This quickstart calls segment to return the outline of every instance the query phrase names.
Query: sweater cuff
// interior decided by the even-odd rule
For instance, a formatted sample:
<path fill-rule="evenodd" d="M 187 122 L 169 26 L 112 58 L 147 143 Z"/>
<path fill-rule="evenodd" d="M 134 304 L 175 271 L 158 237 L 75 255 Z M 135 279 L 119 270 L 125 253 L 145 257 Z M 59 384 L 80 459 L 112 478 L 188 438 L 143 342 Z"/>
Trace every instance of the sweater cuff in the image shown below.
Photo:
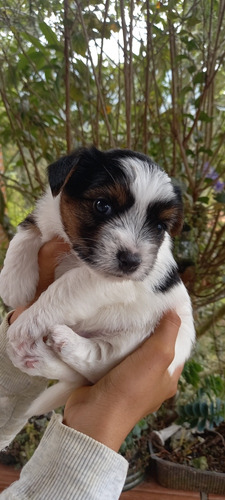
<path fill-rule="evenodd" d="M 14 311 L 12 310 L 6 314 L 3 319 L 1 323 L 2 336 L 6 334 L 9 327 L 10 326 L 9 321 L 10 317 Z"/>
<path fill-rule="evenodd" d="M 71 500 L 71 498 L 76 498 L 80 500 L 118 500 L 126 477 L 128 466 L 127 462 L 123 457 L 104 445 L 92 438 L 62 424 L 62 416 L 54 414 L 42 439 L 38 447 L 33 456 L 22 471 L 19 483 L 15 483 L 11 488 L 16 488 L 17 499 L 30 499 L 37 500 L 41 498 Z"/>

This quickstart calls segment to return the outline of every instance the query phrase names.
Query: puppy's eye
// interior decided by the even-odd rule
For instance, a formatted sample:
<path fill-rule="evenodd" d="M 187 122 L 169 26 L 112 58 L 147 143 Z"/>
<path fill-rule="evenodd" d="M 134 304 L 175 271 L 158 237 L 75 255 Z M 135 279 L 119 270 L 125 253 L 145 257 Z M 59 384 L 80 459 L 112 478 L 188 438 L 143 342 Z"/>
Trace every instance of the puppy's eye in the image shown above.
<path fill-rule="evenodd" d="M 97 199 L 94 203 L 94 209 L 100 214 L 107 216 L 111 215 L 112 211 L 112 207 L 108 201 L 104 199 Z"/>
<path fill-rule="evenodd" d="M 161 233 L 162 233 L 162 232 L 167 230 L 167 225 L 163 222 L 159 222 L 157 225 L 158 232 Z"/>

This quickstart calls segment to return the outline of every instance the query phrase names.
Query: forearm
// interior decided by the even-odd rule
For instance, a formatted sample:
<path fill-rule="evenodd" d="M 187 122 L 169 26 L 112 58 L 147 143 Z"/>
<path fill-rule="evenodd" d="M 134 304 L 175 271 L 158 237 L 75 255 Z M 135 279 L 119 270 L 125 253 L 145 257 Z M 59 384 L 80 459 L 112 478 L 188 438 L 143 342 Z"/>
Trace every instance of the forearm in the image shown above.
<path fill-rule="evenodd" d="M 31 498 L 37 500 L 41 498 L 70 500 L 72 497 L 81 500 L 118 500 L 126 477 L 128 464 L 124 458 L 97 441 L 62 424 L 60 415 L 54 415 L 34 455 L 23 469 L 19 480 L 0 495 L 1 500 L 9 500 L 15 498 L 23 500 Z"/>

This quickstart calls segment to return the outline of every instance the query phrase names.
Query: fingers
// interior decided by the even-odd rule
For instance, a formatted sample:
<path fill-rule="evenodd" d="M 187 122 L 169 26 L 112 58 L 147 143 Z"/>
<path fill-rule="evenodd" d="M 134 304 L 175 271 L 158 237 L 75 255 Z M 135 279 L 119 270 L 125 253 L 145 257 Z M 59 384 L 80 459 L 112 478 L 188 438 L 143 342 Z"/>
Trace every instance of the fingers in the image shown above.
<path fill-rule="evenodd" d="M 181 322 L 180 318 L 175 311 L 168 311 L 167 314 L 166 312 L 160 321 L 155 330 L 154 335 L 160 336 L 160 339 L 165 336 L 169 337 L 173 341 L 175 341 L 181 324 Z"/>
<path fill-rule="evenodd" d="M 70 245 L 63 240 L 57 237 L 54 237 L 40 248 L 38 256 L 39 274 L 39 281 L 36 292 L 35 300 L 39 297 L 41 293 L 47 289 L 50 284 L 54 281 L 55 277 L 55 269 L 60 262 L 60 258 L 71 250 Z"/>
<path fill-rule="evenodd" d="M 137 351 L 133 353 L 136 358 L 136 352 L 140 360 L 140 366 L 142 363 L 144 369 L 151 365 L 151 367 L 155 366 L 157 371 L 163 371 L 169 367 L 174 358 L 175 352 L 175 345 L 181 322 L 179 317 L 174 311 L 170 311 L 164 315 L 157 326 L 154 332 L 142 345 Z"/>

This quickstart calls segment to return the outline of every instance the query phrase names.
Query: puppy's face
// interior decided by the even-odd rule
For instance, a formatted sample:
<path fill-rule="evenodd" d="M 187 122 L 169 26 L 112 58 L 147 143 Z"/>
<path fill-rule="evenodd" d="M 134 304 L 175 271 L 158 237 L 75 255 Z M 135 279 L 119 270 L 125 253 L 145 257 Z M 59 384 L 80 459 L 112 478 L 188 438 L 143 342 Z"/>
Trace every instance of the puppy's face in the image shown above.
<path fill-rule="evenodd" d="M 182 226 L 182 205 L 179 193 L 174 189 L 168 176 L 146 156 L 126 150 L 112 150 L 104 153 L 92 148 L 79 150 L 71 155 L 60 160 L 49 167 L 49 181 L 54 196 L 59 195 L 62 223 L 74 250 L 81 260 L 96 270 L 108 275 L 136 280 L 143 280 L 148 275 L 156 260 L 158 251 L 163 241 L 168 237 L 167 233 L 173 236 L 178 233 Z"/>

